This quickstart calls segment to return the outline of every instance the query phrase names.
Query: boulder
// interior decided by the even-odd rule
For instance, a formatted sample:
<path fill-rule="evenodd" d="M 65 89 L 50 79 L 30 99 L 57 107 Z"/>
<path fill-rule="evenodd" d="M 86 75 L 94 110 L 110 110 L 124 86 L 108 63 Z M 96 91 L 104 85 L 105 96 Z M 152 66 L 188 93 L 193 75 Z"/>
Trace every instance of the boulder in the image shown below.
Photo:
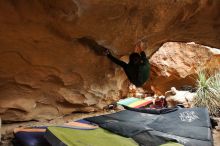
<path fill-rule="evenodd" d="M 218 49 L 212 48 L 205 46 L 193 43 L 167 42 L 161 46 L 159 50 L 150 58 L 151 68 L 151 79 L 147 82 L 146 86 L 151 86 L 151 89 L 155 91 L 158 94 L 162 94 L 162 95 L 172 87 L 176 87 L 178 89 L 186 85 L 195 86 L 197 78 L 197 72 L 202 69 L 220 69 L 220 50 Z"/>

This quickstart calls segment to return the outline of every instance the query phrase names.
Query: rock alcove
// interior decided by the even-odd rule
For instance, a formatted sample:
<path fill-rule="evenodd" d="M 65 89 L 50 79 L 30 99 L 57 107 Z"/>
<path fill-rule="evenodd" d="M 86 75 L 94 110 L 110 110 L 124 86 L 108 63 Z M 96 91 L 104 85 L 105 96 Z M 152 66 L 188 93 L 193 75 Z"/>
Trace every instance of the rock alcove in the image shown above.
<path fill-rule="evenodd" d="M 192 63 L 195 67 L 199 66 L 197 62 L 191 59 L 187 60 L 186 56 L 194 55 L 202 55 L 197 57 L 200 61 L 204 61 L 206 66 L 213 65 L 219 65 L 219 55 L 213 55 L 210 50 L 203 54 L 204 47 L 193 44 L 175 43 L 176 42 L 192 42 L 216 48 L 220 48 L 220 1 L 216 0 L 197 0 L 193 1 L 185 0 L 171 0 L 167 1 L 161 0 L 154 1 L 148 0 L 133 1 L 133 0 L 108 1 L 96 0 L 91 1 L 85 0 L 35 0 L 31 1 L 27 0 L 4 0 L 0 2 L 0 30 L 1 34 L 0 39 L 0 113 L 2 120 L 6 122 L 48 119 L 74 112 L 90 112 L 99 110 L 110 101 L 116 100 L 127 93 L 126 88 L 128 83 L 122 70 L 112 63 L 105 57 L 98 54 L 93 50 L 80 44 L 76 39 L 86 36 L 91 36 L 98 42 L 110 48 L 116 56 L 124 58 L 133 50 L 134 44 L 141 40 L 147 40 L 145 51 L 149 54 L 155 54 L 151 57 L 152 71 L 152 76 L 146 88 L 153 84 L 153 88 L 159 92 L 164 92 L 169 86 L 163 86 L 166 84 L 178 86 L 183 80 L 182 78 L 190 79 L 193 74 L 190 69 Z M 177 63 L 184 66 L 185 70 L 179 66 L 174 66 L 172 60 L 179 59 Z M 167 64 L 162 64 L 157 62 L 165 60 Z M 167 52 L 174 55 L 166 56 Z M 180 59 L 181 54 L 185 56 Z M 166 58 L 161 58 L 164 54 Z M 187 64 L 180 64 L 183 62 Z M 180 82 L 173 82 L 176 80 Z"/>

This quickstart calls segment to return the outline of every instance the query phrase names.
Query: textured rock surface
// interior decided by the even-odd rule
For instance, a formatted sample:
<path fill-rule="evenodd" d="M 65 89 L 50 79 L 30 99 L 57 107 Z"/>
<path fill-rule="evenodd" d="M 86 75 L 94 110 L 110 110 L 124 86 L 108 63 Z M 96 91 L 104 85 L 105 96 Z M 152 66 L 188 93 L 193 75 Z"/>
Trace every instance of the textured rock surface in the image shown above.
<path fill-rule="evenodd" d="M 127 55 L 131 52 L 134 45 L 139 39 L 143 38 L 147 39 L 148 54 L 154 52 L 163 43 L 167 41 L 192 41 L 220 48 L 220 40 L 219 36 L 220 30 L 220 1 L 216 0 L 197 0 L 193 1 L 189 0 L 172 0 L 168 1 L 160 0 L 155 1 L 149 0 L 121 0 L 119 1 L 111 0 L 33 0 L 1 0 L 0 3 L 0 75 L 0 115 L 3 120 L 19 121 L 23 120 L 51 118 L 76 111 L 91 111 L 102 106 L 102 100 L 107 101 L 111 98 L 118 98 L 121 91 L 126 84 L 125 77 L 110 61 L 78 43 L 76 38 L 87 36 L 91 36 L 97 41 L 110 47 L 117 56 Z"/>
<path fill-rule="evenodd" d="M 220 50 L 200 45 L 191 43 L 185 43 L 167 42 L 151 57 L 150 62 L 152 66 L 151 70 L 152 72 L 151 79 L 148 83 L 148 85 L 151 85 L 154 90 L 158 93 L 164 94 L 166 90 L 167 91 L 172 87 L 180 88 L 182 86 L 186 85 L 190 85 L 194 86 L 197 78 L 196 72 L 201 69 L 220 69 Z"/>

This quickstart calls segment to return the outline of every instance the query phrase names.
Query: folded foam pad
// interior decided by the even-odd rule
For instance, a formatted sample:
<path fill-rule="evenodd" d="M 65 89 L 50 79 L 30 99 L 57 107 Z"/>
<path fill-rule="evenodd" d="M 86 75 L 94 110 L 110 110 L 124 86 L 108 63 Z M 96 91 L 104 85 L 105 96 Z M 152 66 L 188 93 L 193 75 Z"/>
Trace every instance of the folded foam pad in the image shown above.
<path fill-rule="evenodd" d="M 46 130 L 46 128 L 34 127 L 22 127 L 20 128 L 16 128 L 14 129 L 14 133 L 21 132 L 45 132 Z"/>
<path fill-rule="evenodd" d="M 117 104 L 127 106 L 127 107 L 138 108 L 146 106 L 152 103 L 152 100 L 148 99 L 149 100 L 144 99 L 134 98 L 135 97 L 131 97 L 129 98 L 128 98 L 118 101 Z"/>
<path fill-rule="evenodd" d="M 190 109 L 181 109 L 175 110 L 171 112 L 163 114 L 152 114 L 135 111 L 126 110 L 111 114 L 94 117 L 86 118 L 86 120 L 96 123 L 101 127 L 110 131 L 121 135 L 126 137 L 130 137 L 137 141 L 139 144 L 144 146 L 150 144 L 153 146 L 159 145 L 154 143 L 154 142 L 161 138 L 161 145 L 167 141 L 176 141 L 186 146 L 212 146 L 213 142 L 211 132 L 211 125 L 209 115 L 207 109 L 203 108 L 192 108 Z"/>
<path fill-rule="evenodd" d="M 96 124 L 91 122 L 83 119 L 78 119 L 80 120 L 75 120 L 75 122 L 83 123 L 93 125 L 98 125 Z"/>
<path fill-rule="evenodd" d="M 98 128 L 98 126 L 97 125 L 87 124 L 89 123 L 75 122 L 69 122 L 67 123 L 66 123 L 63 125 L 59 127 L 63 127 L 77 129 L 86 130 L 90 130 Z"/>
<path fill-rule="evenodd" d="M 134 140 L 130 138 L 126 138 L 112 133 L 105 130 L 101 128 L 99 128 L 92 130 L 80 130 L 68 128 L 56 127 L 48 127 L 46 132 L 45 136 L 48 142 L 53 146 L 86 146 L 84 145 L 93 146 L 138 146 L 138 145 Z"/>
<path fill-rule="evenodd" d="M 130 98 L 123 99 L 117 102 L 119 104 L 124 105 L 128 105 L 132 103 L 140 100 L 140 99 L 132 97 L 128 97 Z"/>
<path fill-rule="evenodd" d="M 13 140 L 13 145 L 16 146 L 50 146 L 50 145 L 47 141 L 44 136 L 46 131 L 46 126 L 42 127 L 33 127 L 15 128 L 14 131 L 14 136 L 15 136 Z M 91 122 L 81 119 L 74 122 L 72 122 L 62 125 L 65 126 L 78 129 L 95 129 L 95 125 L 97 127 L 96 125 L 91 123 Z M 88 125 L 89 124 L 91 125 Z"/>
<path fill-rule="evenodd" d="M 16 146 L 50 146 L 50 145 L 44 137 L 45 132 L 18 132 L 14 134 L 15 137 L 13 141 L 13 145 Z"/>
<path fill-rule="evenodd" d="M 153 102 L 151 100 L 149 101 L 140 99 L 140 100 L 130 104 L 127 106 L 137 108 L 145 106 Z"/>

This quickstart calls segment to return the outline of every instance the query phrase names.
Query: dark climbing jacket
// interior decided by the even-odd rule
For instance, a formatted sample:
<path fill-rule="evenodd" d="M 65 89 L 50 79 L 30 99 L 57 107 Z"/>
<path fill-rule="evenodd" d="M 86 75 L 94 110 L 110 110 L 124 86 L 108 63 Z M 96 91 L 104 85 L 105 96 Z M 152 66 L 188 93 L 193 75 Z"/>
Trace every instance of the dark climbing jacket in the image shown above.
<path fill-rule="evenodd" d="M 142 60 L 140 64 L 134 64 L 128 63 L 128 64 L 116 58 L 110 54 L 108 54 L 108 58 L 114 62 L 115 63 L 121 66 L 124 70 L 127 76 L 131 83 L 138 87 L 142 86 L 147 80 L 149 78 L 150 70 L 150 65 L 148 60 L 144 51 L 143 50 L 140 54 Z"/>

